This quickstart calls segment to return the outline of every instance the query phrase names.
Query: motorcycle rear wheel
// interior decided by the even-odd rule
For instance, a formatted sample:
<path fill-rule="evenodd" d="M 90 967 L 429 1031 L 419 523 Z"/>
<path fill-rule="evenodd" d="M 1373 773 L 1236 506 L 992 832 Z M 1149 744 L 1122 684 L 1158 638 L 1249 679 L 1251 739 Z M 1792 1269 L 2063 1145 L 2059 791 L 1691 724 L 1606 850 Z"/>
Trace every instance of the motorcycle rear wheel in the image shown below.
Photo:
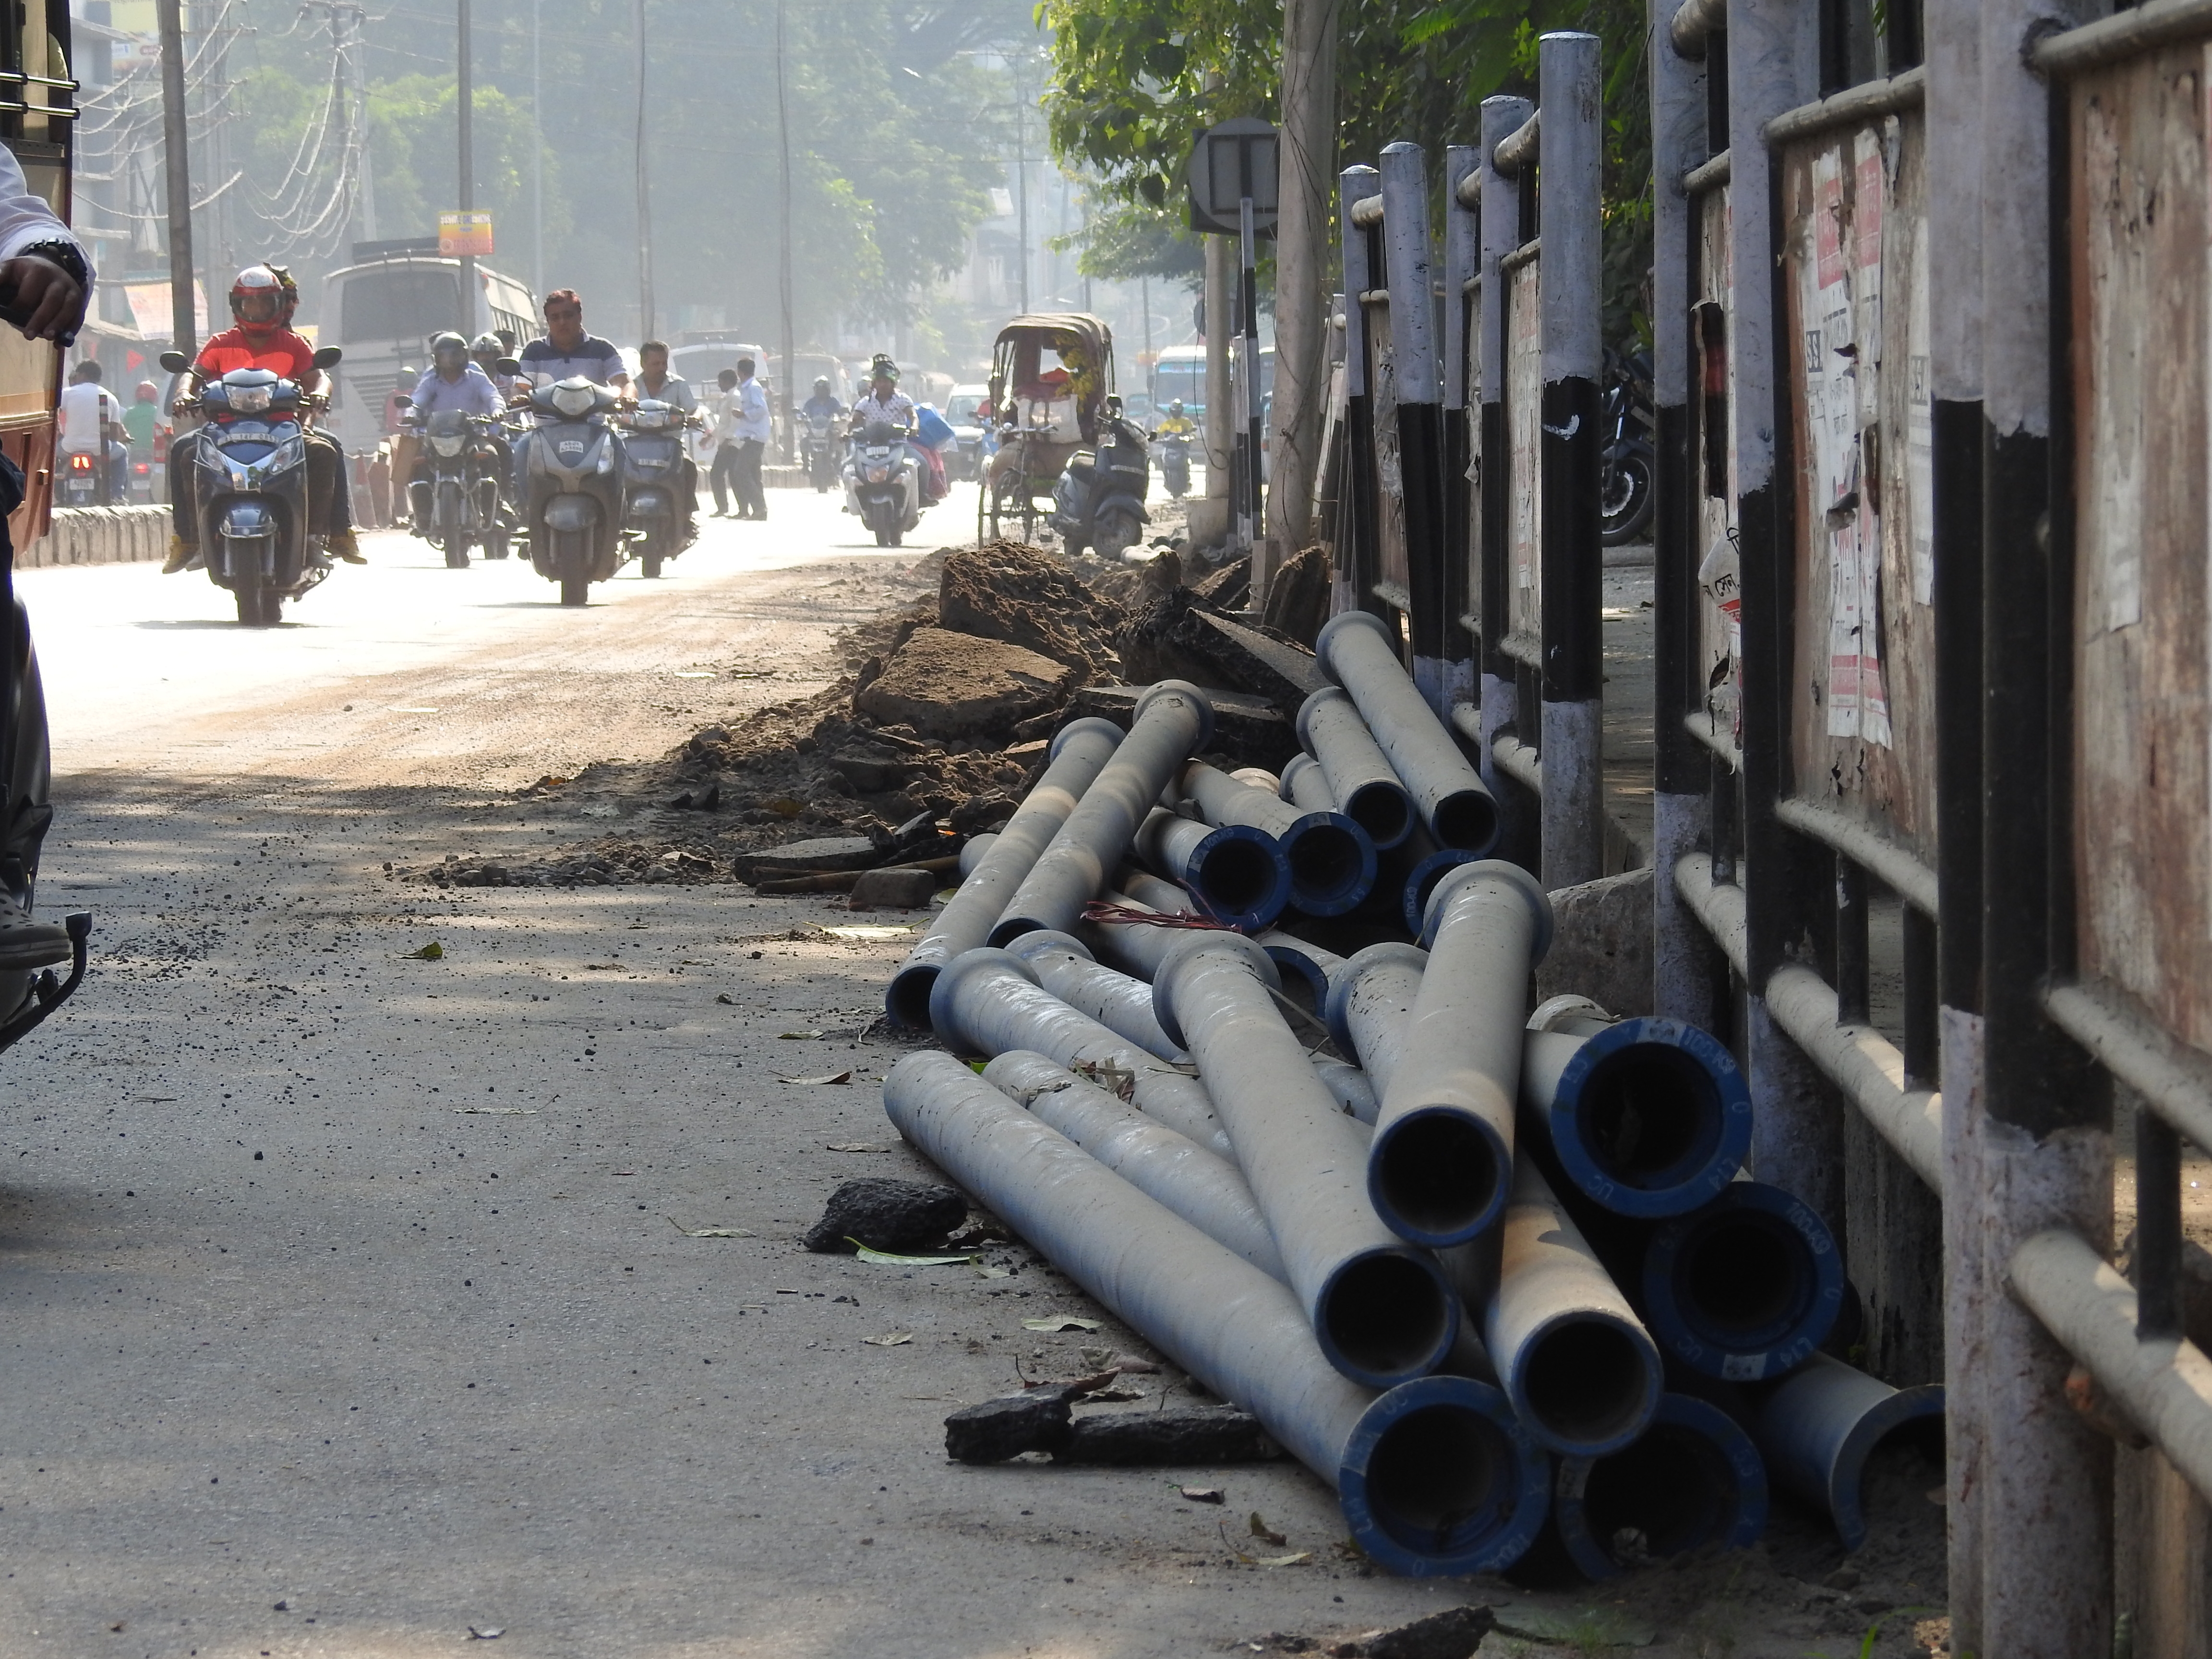
<path fill-rule="evenodd" d="M 662 573 L 663 554 L 656 549 L 650 549 L 641 555 L 640 563 L 641 567 L 640 574 L 642 579 L 653 580 L 659 578 Z"/>
<path fill-rule="evenodd" d="M 582 607 L 587 603 L 589 583 L 588 578 L 579 576 L 564 576 L 560 582 L 560 604 L 565 607 Z"/>
<path fill-rule="evenodd" d="M 1120 561 L 1128 549 L 1136 545 L 1141 539 L 1141 526 L 1130 514 L 1117 512 L 1109 514 L 1101 522 L 1092 540 L 1092 546 L 1099 557 L 1110 562 Z M 1070 552 L 1075 551 L 1073 538 L 1070 538 Z"/>
<path fill-rule="evenodd" d="M 1604 546 L 1621 545 L 1639 539 L 1650 525 L 1656 506 L 1654 479 L 1656 453 L 1651 447 L 1639 441 L 1631 440 L 1609 447 L 1602 456 L 1600 500 L 1601 520 L 1601 540 Z"/>
<path fill-rule="evenodd" d="M 445 538 L 444 555 L 447 568 L 467 568 L 470 565 L 469 544 L 466 537 L 453 533 Z"/>

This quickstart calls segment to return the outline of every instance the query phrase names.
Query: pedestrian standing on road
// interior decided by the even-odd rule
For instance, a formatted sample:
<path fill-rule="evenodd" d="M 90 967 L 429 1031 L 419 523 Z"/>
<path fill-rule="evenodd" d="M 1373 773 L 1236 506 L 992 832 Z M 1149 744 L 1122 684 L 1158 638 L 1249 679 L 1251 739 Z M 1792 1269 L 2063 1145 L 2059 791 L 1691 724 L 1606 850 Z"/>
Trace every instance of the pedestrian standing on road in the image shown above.
<path fill-rule="evenodd" d="M 738 378 L 735 368 L 723 368 L 717 376 L 718 391 L 710 402 L 713 419 L 706 441 L 712 452 L 708 482 L 715 503 L 713 516 L 732 516 L 730 509 L 738 457 L 737 428 L 742 416 L 742 399 L 738 393 Z"/>
<path fill-rule="evenodd" d="M 756 377 L 756 362 L 750 356 L 740 357 L 737 364 L 738 414 L 734 434 L 737 456 L 734 483 L 738 506 L 735 516 L 764 520 L 767 516 L 761 469 L 765 450 L 774 433 L 767 395 Z"/>

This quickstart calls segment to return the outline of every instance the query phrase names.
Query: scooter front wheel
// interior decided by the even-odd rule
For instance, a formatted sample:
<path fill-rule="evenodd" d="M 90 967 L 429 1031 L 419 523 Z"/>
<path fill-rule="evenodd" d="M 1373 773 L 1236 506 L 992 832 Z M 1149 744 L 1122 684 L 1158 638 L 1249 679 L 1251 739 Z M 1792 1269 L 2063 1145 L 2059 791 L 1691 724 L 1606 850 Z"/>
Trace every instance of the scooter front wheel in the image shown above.
<path fill-rule="evenodd" d="M 663 556 L 659 550 L 647 550 L 640 556 L 640 574 L 642 579 L 653 580 L 659 578 L 662 573 Z"/>
<path fill-rule="evenodd" d="M 560 604 L 565 607 L 582 607 L 587 604 L 589 579 L 582 576 L 564 576 L 560 582 Z"/>
<path fill-rule="evenodd" d="M 467 568 L 470 564 L 469 543 L 465 537 L 453 535 L 446 538 L 444 554 L 447 568 Z"/>

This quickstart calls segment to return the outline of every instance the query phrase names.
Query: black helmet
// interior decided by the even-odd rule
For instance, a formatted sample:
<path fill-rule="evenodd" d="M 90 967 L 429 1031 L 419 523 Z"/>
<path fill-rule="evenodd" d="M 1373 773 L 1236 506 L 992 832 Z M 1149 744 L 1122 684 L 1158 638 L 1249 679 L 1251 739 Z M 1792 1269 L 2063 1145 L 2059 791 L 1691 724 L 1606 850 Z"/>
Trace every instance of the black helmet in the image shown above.
<path fill-rule="evenodd" d="M 434 335 L 430 342 L 433 361 L 441 366 L 458 366 L 468 360 L 469 343 L 457 332 L 447 331 Z"/>

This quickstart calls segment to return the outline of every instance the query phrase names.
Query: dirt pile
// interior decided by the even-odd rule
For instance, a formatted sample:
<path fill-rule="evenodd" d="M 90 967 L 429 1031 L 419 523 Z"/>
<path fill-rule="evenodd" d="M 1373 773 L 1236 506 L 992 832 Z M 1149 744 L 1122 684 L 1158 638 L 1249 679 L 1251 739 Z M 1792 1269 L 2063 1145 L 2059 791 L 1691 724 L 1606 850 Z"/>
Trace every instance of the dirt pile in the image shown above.
<path fill-rule="evenodd" d="M 1005 736 L 1023 721 L 1056 711 L 1085 674 L 1079 665 L 1012 644 L 937 627 L 915 630 L 856 696 L 855 711 L 885 725 L 905 725 L 930 738 Z"/>
<path fill-rule="evenodd" d="M 1034 547 L 1003 540 L 948 555 L 943 567 L 938 601 L 938 627 L 953 632 L 1017 646 L 1084 671 L 1084 678 L 1115 677 L 1120 665 L 1109 640 L 1124 618 L 1124 606 L 1094 592 L 1066 564 Z"/>

